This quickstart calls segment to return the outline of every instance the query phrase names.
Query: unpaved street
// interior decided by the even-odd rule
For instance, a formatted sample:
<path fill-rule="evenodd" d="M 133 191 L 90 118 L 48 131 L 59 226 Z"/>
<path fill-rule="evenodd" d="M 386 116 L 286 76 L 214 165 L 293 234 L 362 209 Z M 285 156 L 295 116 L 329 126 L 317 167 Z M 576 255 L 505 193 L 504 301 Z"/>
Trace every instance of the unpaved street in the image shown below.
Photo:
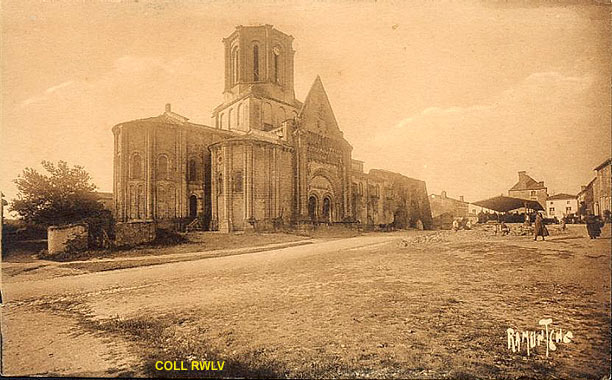
<path fill-rule="evenodd" d="M 494 377 L 507 376 L 599 378 L 609 372 L 610 316 L 610 238 L 593 241 L 584 237 L 584 226 L 572 226 L 565 232 L 554 230 L 547 242 L 535 242 L 528 236 L 493 236 L 490 231 L 415 231 L 366 235 L 353 238 L 317 241 L 312 244 L 233 256 L 209 258 L 151 266 L 39 279 L 33 274 L 26 277 L 4 277 L 3 338 L 3 374 L 8 375 L 52 374 L 80 376 L 156 375 L 179 376 L 189 373 L 155 371 L 155 360 L 226 360 L 225 370 L 208 376 L 238 375 L 276 377 L 471 377 Z M 538 330 L 538 320 L 552 317 L 554 327 L 572 331 L 575 338 L 546 357 L 540 346 L 528 357 L 525 352 L 512 353 L 507 347 L 506 329 Z"/>

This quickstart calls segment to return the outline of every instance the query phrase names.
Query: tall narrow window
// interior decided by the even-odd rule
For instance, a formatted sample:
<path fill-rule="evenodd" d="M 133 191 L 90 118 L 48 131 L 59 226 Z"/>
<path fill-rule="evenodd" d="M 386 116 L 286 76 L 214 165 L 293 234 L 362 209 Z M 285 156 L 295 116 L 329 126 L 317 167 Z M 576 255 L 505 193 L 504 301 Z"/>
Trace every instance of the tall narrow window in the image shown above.
<path fill-rule="evenodd" d="M 142 164 L 140 155 L 136 154 L 132 157 L 131 179 L 141 179 L 142 175 Z"/>
<path fill-rule="evenodd" d="M 242 104 L 239 104 L 237 108 L 236 125 L 239 129 L 240 125 L 244 122 L 242 121 L 243 115 L 243 108 Z"/>
<path fill-rule="evenodd" d="M 157 175 L 159 179 L 167 179 L 168 175 L 168 160 L 166 156 L 164 155 L 160 155 L 158 160 Z"/>
<path fill-rule="evenodd" d="M 274 56 L 274 81 L 275 83 L 279 83 L 279 54 L 277 49 L 275 48 L 273 56 Z"/>
<path fill-rule="evenodd" d="M 192 158 L 189 162 L 188 167 L 188 177 L 190 181 L 195 181 L 197 172 L 196 171 L 196 161 L 193 159 Z"/>
<path fill-rule="evenodd" d="M 259 50 L 258 45 L 254 45 L 253 48 L 253 77 L 254 81 L 259 81 Z"/>
<path fill-rule="evenodd" d="M 229 112 L 228 113 L 228 130 L 233 128 L 232 122 L 233 123 L 234 121 L 234 117 L 233 112 L 234 114 L 233 108 L 230 108 Z"/>
<path fill-rule="evenodd" d="M 235 48 L 233 52 L 233 83 L 235 84 L 239 82 L 239 52 L 238 48 Z"/>
<path fill-rule="evenodd" d="M 234 187 L 234 192 L 242 192 L 243 188 L 243 182 L 242 171 L 236 171 L 234 174 L 234 179 L 233 183 Z"/>

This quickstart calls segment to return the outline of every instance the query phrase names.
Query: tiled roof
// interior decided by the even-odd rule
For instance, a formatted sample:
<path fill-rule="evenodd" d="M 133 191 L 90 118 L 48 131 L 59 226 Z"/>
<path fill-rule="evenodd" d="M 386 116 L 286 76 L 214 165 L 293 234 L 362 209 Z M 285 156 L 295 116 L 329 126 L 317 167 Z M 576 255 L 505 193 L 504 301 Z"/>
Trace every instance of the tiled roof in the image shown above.
<path fill-rule="evenodd" d="M 510 189 L 510 191 L 531 190 L 544 189 L 545 187 L 540 183 L 536 181 L 528 175 L 524 174 L 520 178 L 518 182 Z"/>
<path fill-rule="evenodd" d="M 547 198 L 547 200 L 553 200 L 570 199 L 574 199 L 578 198 L 574 195 L 572 195 L 564 193 L 560 193 L 555 195 L 554 195 Z"/>

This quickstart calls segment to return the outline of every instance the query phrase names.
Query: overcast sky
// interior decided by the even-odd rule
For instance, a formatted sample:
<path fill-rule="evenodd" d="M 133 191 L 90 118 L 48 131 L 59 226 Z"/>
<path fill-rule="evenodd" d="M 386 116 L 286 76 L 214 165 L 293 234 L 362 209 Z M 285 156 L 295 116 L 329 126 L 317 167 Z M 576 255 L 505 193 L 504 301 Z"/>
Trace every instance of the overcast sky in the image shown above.
<path fill-rule="evenodd" d="M 0 187 L 10 199 L 17 193 L 11 181 L 27 166 L 40 168 L 40 160 L 63 160 L 86 167 L 101 190 L 112 191 L 112 126 L 123 121 L 160 115 L 166 103 L 172 103 L 174 111 L 197 123 L 210 124 L 210 111 L 222 101 L 224 57 L 221 39 L 229 35 L 236 25 L 273 24 L 277 29 L 294 36 L 296 96 L 303 101 L 317 74 L 321 76 L 341 128 L 354 148 L 352 157 L 366 162 L 366 168 L 384 168 L 426 181 L 430 194 L 446 190 L 448 195 L 474 201 L 504 193 L 517 181 L 517 171 L 523 170 L 548 186 L 549 193 L 575 193 L 595 175 L 592 169 L 610 155 L 610 8 L 584 0 L 575 5 L 551 6 L 552 1 L 533 2 L 513 1 L 464 2 L 448 1 L 358 2 L 320 1 L 259 3 L 190 1 L 2 1 L 2 175 Z"/>

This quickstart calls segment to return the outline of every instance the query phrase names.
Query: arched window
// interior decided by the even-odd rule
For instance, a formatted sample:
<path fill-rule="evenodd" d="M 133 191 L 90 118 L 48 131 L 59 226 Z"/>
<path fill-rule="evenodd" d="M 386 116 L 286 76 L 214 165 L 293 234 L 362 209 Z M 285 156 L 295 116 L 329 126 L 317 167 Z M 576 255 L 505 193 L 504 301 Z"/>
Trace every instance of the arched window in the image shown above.
<path fill-rule="evenodd" d="M 233 56 L 232 60 L 233 66 L 233 70 L 232 75 L 233 73 L 232 79 L 234 84 L 238 83 L 239 81 L 239 50 L 236 46 L 233 51 Z"/>
<path fill-rule="evenodd" d="M 253 80 L 255 81 L 259 81 L 259 50 L 258 45 L 254 45 L 253 48 Z"/>
<path fill-rule="evenodd" d="M 219 117 L 219 127 L 220 129 L 224 129 L 224 114 L 220 114 Z"/>
<path fill-rule="evenodd" d="M 196 162 L 194 159 L 190 159 L 192 160 L 189 160 L 188 169 L 188 179 L 191 181 L 195 181 L 197 176 Z"/>
<path fill-rule="evenodd" d="M 242 117 L 243 119 L 243 108 L 242 104 L 239 104 L 237 108 L 236 126 L 239 127 L 243 122 Z"/>
<path fill-rule="evenodd" d="M 273 55 L 274 75 L 274 83 L 280 83 L 280 76 L 279 72 L 280 68 L 280 49 L 276 46 L 273 50 Z"/>
<path fill-rule="evenodd" d="M 233 126 L 232 124 L 234 117 L 233 112 L 234 114 L 233 108 L 230 108 L 229 112 L 228 113 L 228 131 L 230 128 L 231 130 Z"/>
<path fill-rule="evenodd" d="M 131 173 L 131 178 L 134 179 L 141 179 L 142 177 L 142 162 L 141 158 L 139 154 L 134 154 L 132 158 Z"/>
<path fill-rule="evenodd" d="M 233 184 L 234 188 L 234 192 L 241 192 L 243 189 L 243 180 L 242 171 L 236 171 L 234 174 L 234 179 Z"/>
<path fill-rule="evenodd" d="M 160 179 L 167 179 L 168 175 L 168 160 L 166 156 L 164 155 L 160 155 L 158 159 L 157 168 L 157 177 Z"/>

